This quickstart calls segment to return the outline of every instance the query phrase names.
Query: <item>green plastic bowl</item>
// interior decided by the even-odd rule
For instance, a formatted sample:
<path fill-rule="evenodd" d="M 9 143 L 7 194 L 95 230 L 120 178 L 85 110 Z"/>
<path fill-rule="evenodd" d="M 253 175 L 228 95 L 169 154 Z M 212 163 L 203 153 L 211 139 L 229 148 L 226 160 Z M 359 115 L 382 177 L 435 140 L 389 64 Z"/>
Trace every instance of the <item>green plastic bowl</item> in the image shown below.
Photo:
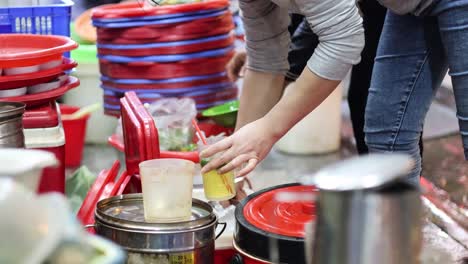
<path fill-rule="evenodd" d="M 215 123 L 219 125 L 227 128 L 231 128 L 235 127 L 237 117 L 237 113 L 239 108 L 239 100 L 234 100 L 236 101 L 231 101 L 224 104 L 213 107 L 206 110 L 202 112 L 202 116 L 212 119 Z"/>

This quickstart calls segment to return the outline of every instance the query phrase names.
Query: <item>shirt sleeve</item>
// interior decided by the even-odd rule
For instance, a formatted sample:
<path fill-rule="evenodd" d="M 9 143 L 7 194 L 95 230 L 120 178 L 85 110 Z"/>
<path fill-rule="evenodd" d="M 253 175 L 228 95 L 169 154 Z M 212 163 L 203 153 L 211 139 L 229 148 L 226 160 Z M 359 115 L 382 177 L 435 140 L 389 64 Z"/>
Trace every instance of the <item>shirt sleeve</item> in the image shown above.
<path fill-rule="evenodd" d="M 307 63 L 308 68 L 320 77 L 331 80 L 343 80 L 353 65 L 359 63 L 361 58 L 360 54 L 364 46 L 364 30 L 362 26 L 362 20 L 355 2 L 355 0 L 295 0 L 296 7 L 306 18 L 313 31 L 319 38 L 319 43 L 312 56 Z"/>
<path fill-rule="evenodd" d="M 246 41 L 246 49 L 248 57 L 247 68 L 258 71 L 265 72 L 285 74 L 289 69 L 289 64 L 287 59 L 290 40 L 290 36 L 288 31 L 289 21 L 288 8 L 279 6 L 268 0 L 240 0 L 239 5 L 241 12 L 241 16 L 244 26 Z"/>

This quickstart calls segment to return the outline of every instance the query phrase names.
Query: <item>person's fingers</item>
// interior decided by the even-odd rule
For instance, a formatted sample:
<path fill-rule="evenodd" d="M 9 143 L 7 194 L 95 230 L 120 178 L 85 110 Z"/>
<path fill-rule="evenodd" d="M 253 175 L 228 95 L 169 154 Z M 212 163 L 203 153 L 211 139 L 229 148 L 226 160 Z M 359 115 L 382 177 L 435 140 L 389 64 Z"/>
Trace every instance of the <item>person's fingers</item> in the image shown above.
<path fill-rule="evenodd" d="M 229 79 L 234 82 L 235 81 L 241 76 L 244 65 L 246 60 L 246 56 L 245 53 L 236 53 L 234 56 L 227 65 L 226 68 L 228 76 Z"/>
<path fill-rule="evenodd" d="M 229 80 L 233 82 L 237 81 L 238 77 L 238 73 L 236 71 L 235 62 L 234 64 L 234 59 L 228 63 L 226 67 L 227 73 Z"/>
<path fill-rule="evenodd" d="M 201 171 L 202 173 L 206 173 L 213 170 L 217 170 L 217 169 L 225 164 L 229 163 L 235 156 L 234 152 L 231 150 L 227 150 L 219 157 L 213 159 L 204 166 Z"/>
<path fill-rule="evenodd" d="M 223 151 L 231 147 L 232 145 L 232 138 L 230 137 L 228 137 L 210 146 L 201 152 L 200 153 L 200 157 L 203 158 L 208 158 L 219 152 Z"/>
<path fill-rule="evenodd" d="M 250 159 L 245 167 L 241 170 L 239 172 L 237 176 L 238 177 L 242 177 L 250 173 L 256 167 L 258 163 L 258 159 L 256 158 L 252 158 L 254 159 Z"/>
<path fill-rule="evenodd" d="M 250 154 L 241 154 L 233 159 L 219 170 L 217 171 L 221 174 L 223 174 L 231 171 L 239 167 L 244 163 L 249 161 L 250 160 L 255 158 L 255 156 Z"/>
<path fill-rule="evenodd" d="M 240 76 L 238 77 L 244 77 L 245 76 L 245 72 L 246 70 L 245 63 L 241 68 L 238 75 Z"/>

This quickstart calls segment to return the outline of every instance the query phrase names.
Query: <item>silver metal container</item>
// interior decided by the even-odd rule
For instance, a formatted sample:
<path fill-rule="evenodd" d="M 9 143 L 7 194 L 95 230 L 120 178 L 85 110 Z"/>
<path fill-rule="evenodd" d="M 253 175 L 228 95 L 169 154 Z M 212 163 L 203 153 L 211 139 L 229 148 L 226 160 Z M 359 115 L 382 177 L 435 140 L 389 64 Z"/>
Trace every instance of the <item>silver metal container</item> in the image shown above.
<path fill-rule="evenodd" d="M 419 263 L 419 259 L 422 240 L 421 227 L 422 214 L 419 188 L 405 182 L 404 177 L 413 169 L 413 162 L 410 157 L 403 155 L 393 155 L 375 154 L 345 161 L 336 165 L 325 168 L 312 177 L 305 180 L 304 184 L 314 184 L 319 190 L 317 202 L 317 220 L 314 227 L 309 227 L 306 243 L 308 263 L 319 264 L 412 264 Z"/>
<path fill-rule="evenodd" d="M 197 199 L 193 199 L 192 206 L 192 216 L 190 220 L 184 222 L 170 223 L 146 223 L 144 219 L 142 194 L 130 194 L 110 198 L 100 201 L 97 206 L 95 214 L 95 227 L 96 233 L 122 246 L 127 252 L 127 263 L 134 264 L 140 263 L 171 264 L 214 264 L 215 232 L 217 224 L 217 218 L 210 205 Z"/>
<path fill-rule="evenodd" d="M 24 148 L 24 137 L 22 119 L 25 109 L 25 104 L 21 103 L 11 102 L 0 102 L 0 148 Z"/>

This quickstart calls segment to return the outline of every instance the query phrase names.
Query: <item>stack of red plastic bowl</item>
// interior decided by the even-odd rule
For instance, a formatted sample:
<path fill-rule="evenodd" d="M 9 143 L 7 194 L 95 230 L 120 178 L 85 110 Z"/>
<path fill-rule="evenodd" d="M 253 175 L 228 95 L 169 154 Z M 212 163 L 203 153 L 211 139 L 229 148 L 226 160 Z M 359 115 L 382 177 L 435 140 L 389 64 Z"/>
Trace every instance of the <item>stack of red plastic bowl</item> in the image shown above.
<path fill-rule="evenodd" d="M 235 37 L 232 31 L 234 26 L 228 0 L 210 0 L 196 3 L 150 7 L 144 7 L 139 3 L 129 3 L 103 6 L 93 10 L 93 24 L 97 27 L 98 37 L 97 45 L 106 113 L 118 116 L 120 112 L 119 98 L 129 91 L 135 91 L 142 102 L 152 102 L 160 98 L 173 97 L 191 97 L 196 101 L 198 110 L 202 110 L 235 99 L 237 95 L 237 86 L 228 80 L 225 70 L 225 66 L 234 53 L 234 43 Z"/>
<path fill-rule="evenodd" d="M 79 46 L 72 40 L 66 37 L 57 36 L 19 34 L 0 34 L 0 68 L 0 101 L 15 101 L 25 103 L 29 108 L 46 104 L 54 100 L 62 95 L 67 91 L 79 85 L 79 81 L 75 78 L 69 77 L 65 72 L 75 67 L 77 63 L 62 56 L 65 53 Z"/>
<path fill-rule="evenodd" d="M 68 37 L 45 35 L 13 34 L 0 34 L 0 101 L 21 102 L 26 104 L 26 111 L 23 117 L 23 123 L 26 148 L 44 150 L 53 153 L 60 162 L 60 166 L 45 169 L 40 181 L 39 192 L 65 192 L 65 138 L 59 110 L 56 100 L 65 93 L 79 85 L 79 79 L 67 75 L 68 71 L 74 68 L 77 64 L 64 56 L 71 50 L 75 49 L 78 45 Z"/>

